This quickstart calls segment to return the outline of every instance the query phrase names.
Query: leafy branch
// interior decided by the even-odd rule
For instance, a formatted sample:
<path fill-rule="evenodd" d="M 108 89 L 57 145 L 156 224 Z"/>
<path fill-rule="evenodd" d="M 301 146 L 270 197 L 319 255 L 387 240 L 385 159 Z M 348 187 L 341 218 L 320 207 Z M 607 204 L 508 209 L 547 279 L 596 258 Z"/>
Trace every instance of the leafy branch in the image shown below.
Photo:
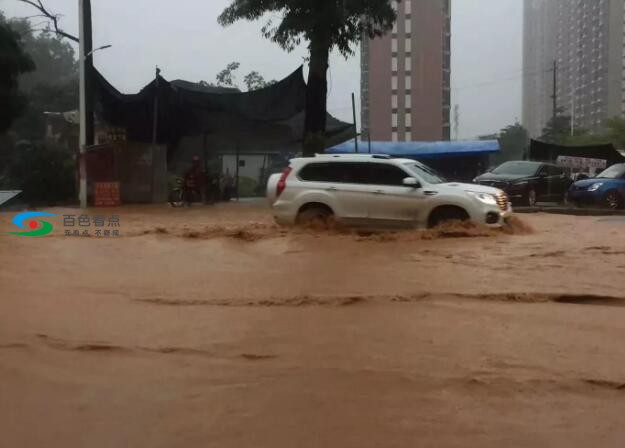
<path fill-rule="evenodd" d="M 36 16 L 32 17 L 42 17 L 47 19 L 53 25 L 54 31 L 57 35 L 71 40 L 77 43 L 79 42 L 79 38 L 66 32 L 59 27 L 59 22 L 61 15 L 52 13 L 46 8 L 41 0 L 17 0 L 23 3 L 27 4 L 35 8 L 41 13 Z"/>

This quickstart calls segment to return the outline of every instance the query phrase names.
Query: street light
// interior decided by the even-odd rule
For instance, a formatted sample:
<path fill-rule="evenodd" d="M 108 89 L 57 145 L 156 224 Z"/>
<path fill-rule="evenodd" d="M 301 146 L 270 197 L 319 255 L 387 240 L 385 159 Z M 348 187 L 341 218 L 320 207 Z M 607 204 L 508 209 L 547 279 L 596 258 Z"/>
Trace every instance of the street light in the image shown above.
<path fill-rule="evenodd" d="M 86 58 L 90 57 L 94 53 L 101 50 L 107 49 L 112 47 L 112 45 L 104 45 L 95 49 L 94 49 L 84 56 Z"/>
<path fill-rule="evenodd" d="M 79 56 L 80 88 L 80 110 L 79 115 L 80 135 L 79 148 L 80 152 L 79 167 L 79 199 L 81 208 L 87 208 L 87 172 L 86 161 L 87 139 L 87 128 L 86 85 L 86 60 L 91 57 L 95 52 L 113 47 L 110 45 L 104 45 L 92 50 L 85 54 L 83 43 L 85 39 L 83 20 L 81 20 L 81 30 Z"/>
<path fill-rule="evenodd" d="M 80 99 L 79 110 L 79 121 L 80 129 L 79 150 L 80 154 L 79 161 L 79 199 L 81 208 L 87 208 L 87 168 L 86 163 L 87 141 L 87 82 L 86 65 L 87 59 L 91 57 L 97 51 L 109 48 L 112 45 L 104 45 L 95 49 L 89 50 L 91 43 L 91 5 L 90 0 L 78 0 L 79 4 L 79 25 L 80 30 L 79 43 L 79 75 L 80 79 L 79 92 Z"/>

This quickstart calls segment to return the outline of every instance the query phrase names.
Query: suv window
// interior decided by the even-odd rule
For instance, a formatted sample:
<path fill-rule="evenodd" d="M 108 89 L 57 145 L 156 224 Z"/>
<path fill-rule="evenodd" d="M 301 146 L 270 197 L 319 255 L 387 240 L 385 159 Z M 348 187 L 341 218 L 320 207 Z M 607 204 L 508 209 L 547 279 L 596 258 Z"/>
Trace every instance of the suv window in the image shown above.
<path fill-rule="evenodd" d="M 548 165 L 546 168 L 547 175 L 550 176 L 559 176 L 563 175 L 564 172 L 562 168 L 555 166 Z"/>
<path fill-rule="evenodd" d="M 368 174 L 366 180 L 366 184 L 397 186 L 402 186 L 404 178 L 410 177 L 410 175 L 400 168 L 393 165 L 376 163 L 370 163 Z"/>
<path fill-rule="evenodd" d="M 363 183 L 367 176 L 368 168 L 368 163 L 327 162 L 325 163 L 313 163 L 305 166 L 298 174 L 301 179 L 305 181 L 338 183 Z"/>

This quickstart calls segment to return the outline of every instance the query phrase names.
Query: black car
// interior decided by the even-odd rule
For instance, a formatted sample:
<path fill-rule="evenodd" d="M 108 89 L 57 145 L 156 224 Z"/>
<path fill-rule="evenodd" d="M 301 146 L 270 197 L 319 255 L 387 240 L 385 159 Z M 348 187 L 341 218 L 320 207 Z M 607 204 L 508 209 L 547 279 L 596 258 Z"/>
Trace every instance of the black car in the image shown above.
<path fill-rule="evenodd" d="M 491 186 L 504 190 L 508 195 L 511 201 L 534 207 L 537 201 L 563 201 L 572 181 L 563 168 L 549 163 L 529 161 L 511 161 L 506 162 L 494 169 L 475 178 L 474 183 Z"/>

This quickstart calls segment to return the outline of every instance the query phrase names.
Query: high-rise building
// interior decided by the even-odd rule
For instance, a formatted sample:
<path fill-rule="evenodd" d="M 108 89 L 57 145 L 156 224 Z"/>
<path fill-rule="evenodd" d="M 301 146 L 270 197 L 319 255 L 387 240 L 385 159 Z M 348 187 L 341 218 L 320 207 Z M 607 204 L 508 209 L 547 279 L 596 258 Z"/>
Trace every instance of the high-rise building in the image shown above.
<path fill-rule="evenodd" d="M 625 9 L 623 0 L 525 0 L 524 27 L 523 123 L 528 129 L 532 137 L 540 136 L 544 127 L 554 113 L 554 83 L 556 109 L 562 109 L 563 113 L 572 117 L 571 127 L 597 130 L 607 118 L 623 114 L 625 110 L 625 51 Z"/>
<path fill-rule="evenodd" d="M 363 39 L 361 58 L 362 135 L 376 141 L 450 140 L 450 40 L 451 33 L 450 0 L 402 0 L 393 4 L 397 11 L 398 19 L 391 33 L 373 40 Z"/>

